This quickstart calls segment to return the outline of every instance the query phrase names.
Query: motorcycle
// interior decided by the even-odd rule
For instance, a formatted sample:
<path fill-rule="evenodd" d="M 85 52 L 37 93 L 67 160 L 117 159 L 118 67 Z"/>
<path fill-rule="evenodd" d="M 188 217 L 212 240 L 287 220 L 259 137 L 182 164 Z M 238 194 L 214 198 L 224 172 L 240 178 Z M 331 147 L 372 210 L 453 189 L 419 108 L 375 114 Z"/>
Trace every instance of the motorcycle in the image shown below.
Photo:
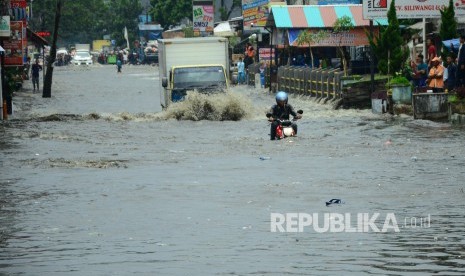
<path fill-rule="evenodd" d="M 287 137 L 290 137 L 295 136 L 294 128 L 293 130 L 292 126 L 292 121 L 296 121 L 300 118 L 294 118 L 291 120 L 285 120 L 274 118 L 271 120 L 274 121 L 278 122 L 276 129 L 276 139 L 283 139 Z M 268 119 L 272 118 L 272 114 L 271 113 L 267 113 L 266 115 Z M 303 112 L 302 110 L 298 110 L 297 113 L 301 115 Z"/>

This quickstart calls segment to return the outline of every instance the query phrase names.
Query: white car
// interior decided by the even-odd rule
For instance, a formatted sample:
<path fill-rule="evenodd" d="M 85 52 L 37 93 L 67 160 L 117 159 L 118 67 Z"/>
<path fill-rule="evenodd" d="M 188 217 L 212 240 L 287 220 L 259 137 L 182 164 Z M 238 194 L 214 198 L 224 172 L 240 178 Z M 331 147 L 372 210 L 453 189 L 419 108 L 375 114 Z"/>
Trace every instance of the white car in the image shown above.
<path fill-rule="evenodd" d="M 71 61 L 72 64 L 77 65 L 82 65 L 80 64 L 87 65 L 91 65 L 93 64 L 92 57 L 88 51 L 77 51 Z"/>

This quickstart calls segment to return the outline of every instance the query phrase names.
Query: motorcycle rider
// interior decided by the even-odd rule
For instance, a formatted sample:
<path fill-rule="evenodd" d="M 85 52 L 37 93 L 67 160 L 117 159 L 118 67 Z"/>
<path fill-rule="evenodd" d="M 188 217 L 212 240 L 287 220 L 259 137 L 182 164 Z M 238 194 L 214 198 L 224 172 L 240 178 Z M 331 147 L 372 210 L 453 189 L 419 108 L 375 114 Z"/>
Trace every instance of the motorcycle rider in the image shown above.
<path fill-rule="evenodd" d="M 270 135 L 270 139 L 275 141 L 276 135 L 276 129 L 279 124 L 279 122 L 275 119 L 288 120 L 291 114 L 295 119 L 300 119 L 303 115 L 296 113 L 292 105 L 288 104 L 288 97 L 287 93 L 283 91 L 279 91 L 276 95 L 276 104 L 272 106 L 269 112 L 272 115 L 267 119 L 271 122 Z M 291 124 L 295 134 L 297 134 L 297 125 L 294 123 Z"/>

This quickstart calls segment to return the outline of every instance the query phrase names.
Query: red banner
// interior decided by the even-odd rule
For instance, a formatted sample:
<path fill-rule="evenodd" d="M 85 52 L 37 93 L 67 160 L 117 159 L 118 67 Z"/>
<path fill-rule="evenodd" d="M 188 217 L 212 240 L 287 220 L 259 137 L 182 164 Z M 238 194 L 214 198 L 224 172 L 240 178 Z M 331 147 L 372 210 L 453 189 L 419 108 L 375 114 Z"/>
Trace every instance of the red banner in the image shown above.
<path fill-rule="evenodd" d="M 5 40 L 3 47 L 5 51 L 5 66 L 23 66 L 23 55 L 24 57 L 23 48 L 23 42 L 26 38 L 25 28 L 23 29 L 23 21 L 13 21 L 10 23 L 10 27 L 12 35 L 9 40 Z"/>
<path fill-rule="evenodd" d="M 11 8 L 26 8 L 27 6 L 26 0 L 10 0 L 10 4 Z"/>

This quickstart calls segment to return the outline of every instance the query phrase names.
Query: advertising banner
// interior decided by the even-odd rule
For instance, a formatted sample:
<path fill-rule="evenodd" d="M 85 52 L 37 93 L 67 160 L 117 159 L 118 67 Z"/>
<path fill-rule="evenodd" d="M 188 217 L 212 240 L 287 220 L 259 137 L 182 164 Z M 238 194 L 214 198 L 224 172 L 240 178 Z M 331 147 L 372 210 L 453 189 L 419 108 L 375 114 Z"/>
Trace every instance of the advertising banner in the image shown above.
<path fill-rule="evenodd" d="M 360 4 L 360 0 L 318 0 L 317 4 L 320 5 L 341 5 L 356 4 Z"/>
<path fill-rule="evenodd" d="M 244 29 L 249 29 L 253 23 L 253 27 L 265 27 L 266 23 L 269 13 L 269 0 L 242 0 L 243 23 Z"/>
<path fill-rule="evenodd" d="M 449 5 L 449 0 L 395 0 L 396 14 L 399 19 L 411 19 L 434 18 L 440 18 L 440 10 Z M 363 0 L 363 15 L 364 19 L 372 19 L 387 18 L 387 13 L 392 0 Z M 465 0 L 452 0 L 455 10 L 455 17 L 461 17 L 465 16 Z"/>
<path fill-rule="evenodd" d="M 268 48 L 259 48 L 259 61 L 270 61 L 275 59 L 275 56 L 274 49 Z"/>
<path fill-rule="evenodd" d="M 10 13 L 13 17 L 12 21 L 21 21 L 26 22 L 28 19 L 27 4 L 26 0 L 10 0 Z"/>
<path fill-rule="evenodd" d="M 193 0 L 193 27 L 194 35 L 199 36 L 202 34 L 208 35 L 213 34 L 214 24 L 214 10 L 213 1 L 199 1 Z"/>
<path fill-rule="evenodd" d="M 10 25 L 11 27 L 11 31 L 12 35 L 9 40 L 4 40 L 5 60 L 5 66 L 23 66 L 23 42 L 26 37 L 25 29 L 23 29 L 23 21 L 11 21 Z"/>
<path fill-rule="evenodd" d="M 348 32 L 338 33 L 333 33 L 328 30 L 327 36 L 323 39 L 319 41 L 312 44 L 311 47 L 327 47 L 350 46 L 361 46 L 370 45 L 364 29 L 362 28 L 355 28 Z M 301 31 L 304 31 L 300 29 L 289 29 L 288 31 L 289 45 L 296 46 L 304 47 L 308 47 L 308 45 L 297 45 L 297 39 Z M 375 36 L 378 31 L 378 27 L 374 31 Z M 310 32 L 317 32 L 320 30 L 310 30 Z"/>
<path fill-rule="evenodd" d="M 0 16 L 0 37 L 9 37 L 10 35 L 10 16 Z"/>

